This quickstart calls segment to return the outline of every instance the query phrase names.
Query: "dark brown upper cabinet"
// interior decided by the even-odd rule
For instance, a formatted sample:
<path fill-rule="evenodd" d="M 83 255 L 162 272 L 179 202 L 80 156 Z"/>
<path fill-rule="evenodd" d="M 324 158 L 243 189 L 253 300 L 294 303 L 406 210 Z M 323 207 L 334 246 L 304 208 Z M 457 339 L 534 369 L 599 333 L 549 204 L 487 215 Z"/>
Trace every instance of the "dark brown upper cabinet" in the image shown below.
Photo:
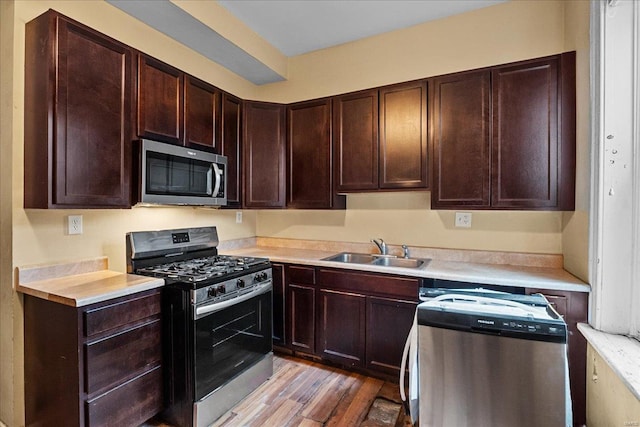
<path fill-rule="evenodd" d="M 24 208 L 130 208 L 131 142 L 131 109 L 133 97 L 133 53 L 130 48 L 108 37 L 50 10 L 26 24 L 25 79 Z"/>
<path fill-rule="evenodd" d="M 335 97 L 333 102 L 334 142 L 334 167 L 338 192 L 410 189 L 426 189 L 428 185 L 427 113 L 427 88 L 425 82 L 413 82 L 349 94 Z"/>
<path fill-rule="evenodd" d="M 433 163 L 434 178 L 432 184 L 432 208 L 439 208 L 443 209 L 461 207 L 486 208 L 490 206 L 490 164 L 491 160 L 490 145 L 490 125 L 491 75 L 489 71 L 460 73 L 431 79 L 431 96 Z"/>
<path fill-rule="evenodd" d="M 287 207 L 313 209 L 344 208 L 345 204 L 345 196 L 337 196 L 333 188 L 331 132 L 331 99 L 318 100 L 294 104 L 287 106 Z"/>
<path fill-rule="evenodd" d="M 427 134 L 427 87 L 426 82 L 422 81 L 385 87 L 379 90 L 379 187 L 383 189 L 413 189 L 417 188 L 426 189 L 428 185 L 428 178 L 427 167 L 428 163 Z"/>
<path fill-rule="evenodd" d="M 220 153 L 222 148 L 217 146 L 220 140 L 221 104 L 221 91 L 213 86 L 208 84 L 189 75 L 185 75 L 185 104 L 184 119 L 185 145 L 190 147 L 204 149 Z"/>
<path fill-rule="evenodd" d="M 151 57 L 139 53 L 138 62 L 137 136 L 219 153 L 222 149 L 219 145 L 221 129 L 221 91 L 213 86 Z"/>
<path fill-rule="evenodd" d="M 281 208 L 285 206 L 286 202 L 285 165 L 285 106 L 280 104 L 257 102 L 246 102 L 243 110 L 244 122 L 243 154 L 244 186 L 244 208 Z"/>
<path fill-rule="evenodd" d="M 334 97 L 333 101 L 334 165 L 336 188 L 338 192 L 374 190 L 378 188 L 378 89 Z"/>
<path fill-rule="evenodd" d="M 139 53 L 138 60 L 137 126 L 138 136 L 176 144 L 182 144 L 184 129 L 184 111 L 183 107 L 184 99 L 184 73 L 162 62 Z"/>
<path fill-rule="evenodd" d="M 240 208 L 242 205 L 242 119 L 242 101 L 238 98 L 223 92 L 222 99 L 222 131 L 221 154 L 227 157 L 227 207 L 232 208 Z"/>
<path fill-rule="evenodd" d="M 570 53 L 492 69 L 492 95 L 493 121 L 492 150 L 492 207 L 512 209 L 541 209 L 574 210 L 575 195 L 575 53 Z"/>
<path fill-rule="evenodd" d="M 457 209 L 573 210 L 575 206 L 575 51 L 563 54 L 484 69 L 476 72 L 461 73 L 434 78 L 432 82 L 433 134 L 432 145 L 434 161 L 432 184 L 432 207 L 436 209 Z"/>

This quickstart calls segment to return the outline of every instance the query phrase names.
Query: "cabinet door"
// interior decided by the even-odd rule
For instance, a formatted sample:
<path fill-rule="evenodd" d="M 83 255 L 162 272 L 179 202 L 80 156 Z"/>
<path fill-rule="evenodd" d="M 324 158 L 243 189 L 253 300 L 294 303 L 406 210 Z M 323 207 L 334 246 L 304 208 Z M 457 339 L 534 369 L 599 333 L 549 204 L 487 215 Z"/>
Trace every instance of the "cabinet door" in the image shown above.
<path fill-rule="evenodd" d="M 280 264 L 272 264 L 273 296 L 273 344 L 279 346 L 286 346 L 285 321 L 285 309 L 286 305 L 285 290 L 284 266 Z"/>
<path fill-rule="evenodd" d="M 222 94 L 222 133 L 221 154 L 227 157 L 227 207 L 240 208 L 242 203 L 242 137 L 241 124 L 242 102 L 240 99 L 226 93 Z"/>
<path fill-rule="evenodd" d="M 335 97 L 333 103 L 334 162 L 336 187 L 337 191 L 370 190 L 378 188 L 378 90 L 369 90 L 352 94 Z"/>
<path fill-rule="evenodd" d="M 130 207 L 131 146 L 132 58 L 132 52 L 128 47 L 54 13 L 50 12 L 27 24 L 26 36 L 27 52 L 25 64 L 25 208 L 67 207 Z"/>
<path fill-rule="evenodd" d="M 183 119 L 184 73 L 166 64 L 141 54 L 138 57 L 138 91 L 137 122 L 138 136 L 181 145 L 183 137 Z"/>
<path fill-rule="evenodd" d="M 522 64 L 497 68 L 492 71 L 493 111 L 492 161 L 493 165 L 492 190 L 492 207 L 513 208 L 552 208 L 558 206 L 559 133 L 558 122 L 558 61 L 556 57 L 535 61 L 528 61 Z"/>
<path fill-rule="evenodd" d="M 290 326 L 289 331 L 290 345 L 292 349 L 312 354 L 316 353 L 315 340 L 315 298 L 315 286 L 292 284 L 294 283 L 287 283 L 287 306 L 289 310 Z"/>
<path fill-rule="evenodd" d="M 379 187 L 388 189 L 419 188 L 427 189 L 428 185 L 427 122 L 427 87 L 425 81 L 406 84 L 396 85 L 380 89 L 379 127 L 380 151 L 380 168 Z"/>
<path fill-rule="evenodd" d="M 412 325 L 417 303 L 385 298 L 367 297 L 366 330 L 366 368 L 395 376 L 399 375 L 402 356 L 405 343 Z"/>
<path fill-rule="evenodd" d="M 449 209 L 458 207 L 477 208 L 486 208 L 490 206 L 490 185 L 491 181 L 490 162 L 490 99 L 491 93 L 489 70 L 480 72 L 460 73 L 433 79 L 431 83 L 432 134 L 433 176 L 431 191 L 432 208 Z"/>
<path fill-rule="evenodd" d="M 283 105 L 257 102 L 246 102 L 244 110 L 244 173 L 245 178 L 244 207 L 251 208 L 285 207 L 285 194 L 285 110 Z"/>
<path fill-rule="evenodd" d="M 365 354 L 365 307 L 365 295 L 322 289 L 319 292 L 318 333 L 318 341 L 317 350 L 320 356 L 347 366 L 363 367 Z"/>
<path fill-rule="evenodd" d="M 331 103 L 329 99 L 294 104 L 287 107 L 287 160 L 287 207 L 313 209 L 334 207 L 334 198 L 332 170 L 331 127 Z"/>
<path fill-rule="evenodd" d="M 185 145 L 195 148 L 220 153 L 221 149 L 218 142 L 220 138 L 220 112 L 221 94 L 219 90 L 214 87 L 191 76 L 185 75 L 185 83 L 184 94 L 185 100 L 184 123 Z"/>

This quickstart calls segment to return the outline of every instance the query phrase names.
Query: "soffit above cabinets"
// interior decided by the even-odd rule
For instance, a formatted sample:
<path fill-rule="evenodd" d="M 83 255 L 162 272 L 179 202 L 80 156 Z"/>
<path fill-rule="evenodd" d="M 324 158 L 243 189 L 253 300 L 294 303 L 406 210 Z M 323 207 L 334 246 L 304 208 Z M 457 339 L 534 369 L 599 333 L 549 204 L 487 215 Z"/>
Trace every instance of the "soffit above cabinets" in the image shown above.
<path fill-rule="evenodd" d="M 246 1 L 220 0 L 216 3 L 227 10 L 239 20 L 287 57 L 294 56 L 426 22 L 502 3 L 508 0 L 345 0 L 260 0 Z M 258 85 L 286 80 L 286 72 L 276 70 L 221 34 L 205 23 L 202 17 L 191 14 L 176 1 L 164 0 L 105 0 L 110 4 L 246 79 Z"/>
<path fill-rule="evenodd" d="M 285 78 L 235 44 L 227 39 L 195 17 L 168 0 L 105 0 L 109 3 L 148 25 L 217 63 L 249 81 L 258 85 L 281 81 Z"/>

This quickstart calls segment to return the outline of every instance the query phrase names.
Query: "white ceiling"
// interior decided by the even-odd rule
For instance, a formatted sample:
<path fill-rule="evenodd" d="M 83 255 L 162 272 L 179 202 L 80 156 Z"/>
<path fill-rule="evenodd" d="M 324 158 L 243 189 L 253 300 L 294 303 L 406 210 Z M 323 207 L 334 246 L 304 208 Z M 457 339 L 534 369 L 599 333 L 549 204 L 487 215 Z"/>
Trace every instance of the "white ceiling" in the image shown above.
<path fill-rule="evenodd" d="M 287 56 L 293 56 L 437 19 L 501 3 L 509 0 L 219 0 L 218 3 Z M 105 0 L 114 6 L 255 84 L 263 84 L 281 81 L 285 78 L 232 42 L 223 37 L 213 29 L 169 0 Z"/>
<path fill-rule="evenodd" d="M 387 32 L 497 4 L 507 0 L 320 0 L 217 0 L 223 6 L 257 33 L 287 56 L 293 56 Z"/>

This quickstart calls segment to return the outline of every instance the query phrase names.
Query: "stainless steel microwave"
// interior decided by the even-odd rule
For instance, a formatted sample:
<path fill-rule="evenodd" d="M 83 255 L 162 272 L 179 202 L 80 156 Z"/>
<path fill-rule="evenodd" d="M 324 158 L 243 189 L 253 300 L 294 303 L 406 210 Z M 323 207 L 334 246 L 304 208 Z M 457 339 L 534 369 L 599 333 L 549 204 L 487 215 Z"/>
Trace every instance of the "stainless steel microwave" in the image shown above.
<path fill-rule="evenodd" d="M 216 154 L 181 146 L 143 139 L 138 142 L 139 157 L 138 172 L 139 193 L 138 202 L 144 204 L 211 206 L 224 206 L 227 202 L 226 174 L 227 158 Z"/>

